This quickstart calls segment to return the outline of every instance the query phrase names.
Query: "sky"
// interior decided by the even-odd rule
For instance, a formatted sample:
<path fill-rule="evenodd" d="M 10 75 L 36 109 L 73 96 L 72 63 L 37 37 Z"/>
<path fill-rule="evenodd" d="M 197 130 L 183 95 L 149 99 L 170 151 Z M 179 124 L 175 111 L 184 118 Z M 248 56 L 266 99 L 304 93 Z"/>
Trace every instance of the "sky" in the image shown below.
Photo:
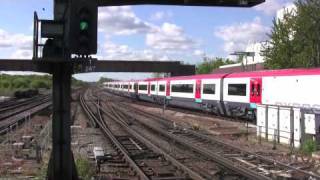
<path fill-rule="evenodd" d="M 258 6 L 251 8 L 198 7 L 168 6 L 130 6 L 108 7 L 100 7 L 98 17 L 98 59 L 103 60 L 174 60 L 182 61 L 189 64 L 200 64 L 204 56 L 211 57 L 229 57 L 231 52 L 244 50 L 250 44 L 268 40 L 267 34 L 269 33 L 277 11 L 288 5 L 293 3 L 293 0 L 266 0 L 266 2 Z M 53 19 L 53 0 L 0 0 L 0 59 L 6 59 L 10 58 L 19 59 L 31 59 L 32 53 L 33 13 L 36 10 L 40 19 Z M 145 78 L 151 75 L 147 73 L 88 73 L 74 75 L 76 78 L 87 81 L 95 81 L 102 77 L 107 77 L 121 79 L 138 79 Z"/>

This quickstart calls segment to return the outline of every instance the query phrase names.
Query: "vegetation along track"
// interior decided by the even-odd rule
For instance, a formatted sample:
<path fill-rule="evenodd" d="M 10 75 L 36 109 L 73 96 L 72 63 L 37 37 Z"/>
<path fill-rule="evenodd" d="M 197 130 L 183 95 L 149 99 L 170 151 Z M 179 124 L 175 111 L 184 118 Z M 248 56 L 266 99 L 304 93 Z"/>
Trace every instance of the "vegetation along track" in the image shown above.
<path fill-rule="evenodd" d="M 320 176 L 300 169 L 300 167 L 291 166 L 286 164 L 269 159 L 260 155 L 243 150 L 237 147 L 222 141 L 221 139 L 207 136 L 206 134 L 195 131 L 177 127 L 175 130 L 170 133 L 168 132 L 173 128 L 172 121 L 161 116 L 155 115 L 127 105 L 126 104 L 117 102 L 112 106 L 118 111 L 134 119 L 134 122 L 139 122 L 145 127 L 150 129 L 159 134 L 160 134 L 168 139 L 174 139 L 174 141 L 199 153 L 213 159 L 215 161 L 225 167 L 235 171 L 251 179 L 272 179 L 281 177 L 291 179 L 320 179 Z M 142 120 L 143 119 L 150 119 L 149 124 Z M 155 122 L 162 125 L 163 129 L 159 129 L 160 125 L 155 125 Z"/>
<path fill-rule="evenodd" d="M 179 162 L 174 158 L 156 146 L 144 137 L 133 130 L 131 128 L 128 122 L 118 117 L 118 114 L 109 109 L 111 111 L 106 111 L 99 106 L 99 104 L 95 104 L 99 109 L 98 114 L 94 114 L 92 110 L 88 107 L 83 97 L 80 97 L 81 104 L 88 117 L 96 122 L 107 137 L 112 140 L 112 142 L 118 151 L 134 171 L 138 177 L 138 179 L 142 179 L 146 180 L 153 179 L 199 179 L 199 180 L 204 179 L 197 173 L 193 171 Z M 107 122 L 103 120 L 101 115 L 100 108 L 108 117 Z M 109 128 L 115 124 L 118 124 L 118 128 Z M 118 132 L 121 127 L 121 133 Z"/>

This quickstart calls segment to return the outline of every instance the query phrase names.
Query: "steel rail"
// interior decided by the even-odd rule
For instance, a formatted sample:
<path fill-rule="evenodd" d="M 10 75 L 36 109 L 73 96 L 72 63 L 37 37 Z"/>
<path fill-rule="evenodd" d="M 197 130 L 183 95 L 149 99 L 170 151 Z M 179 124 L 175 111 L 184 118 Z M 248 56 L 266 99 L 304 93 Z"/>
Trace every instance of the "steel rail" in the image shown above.
<path fill-rule="evenodd" d="M 145 138 L 141 135 L 137 133 L 133 130 L 131 129 L 129 124 L 124 120 L 125 118 L 120 114 L 116 112 L 111 109 L 108 109 L 112 112 L 107 112 L 102 109 L 98 101 L 98 105 L 97 103 L 93 103 L 97 106 L 99 113 L 98 112 L 100 119 L 101 117 L 101 111 L 104 111 L 105 114 L 107 114 L 107 116 L 111 118 L 118 123 L 130 134 L 138 140 L 142 142 L 148 147 L 159 154 L 160 154 L 163 156 L 175 166 L 179 169 L 183 170 L 182 171 L 187 173 L 189 178 L 200 180 L 205 180 L 204 178 L 197 173 L 192 170 L 181 163 L 171 156 L 155 145 L 150 141 Z"/>
<path fill-rule="evenodd" d="M 19 124 L 20 122 L 24 121 L 26 112 L 24 111 L 23 111 L 19 113 L 14 115 L 14 117 L 10 117 L 0 122 L 0 135 L 2 135 L 8 132 L 8 129 L 15 125 L 15 124 Z M 27 110 L 29 111 L 28 114 L 32 115 L 39 112 L 44 109 L 50 106 L 51 104 L 50 100 L 49 100 L 42 102 L 38 104 L 39 105 L 33 107 Z"/>
<path fill-rule="evenodd" d="M 100 119 L 100 120 L 94 115 L 86 103 L 83 97 L 81 95 L 80 97 L 80 102 L 82 107 L 86 113 L 88 117 L 96 122 L 102 130 L 105 135 L 110 139 L 115 146 L 119 149 L 126 160 L 134 169 L 136 173 L 137 173 L 141 180 L 150 180 L 150 178 L 145 175 L 145 174 L 137 164 L 133 161 L 128 154 L 127 150 L 125 149 L 112 133 L 107 127 L 105 123 Z"/>
<path fill-rule="evenodd" d="M 2 113 L 9 110 L 17 108 L 21 106 L 23 106 L 27 104 L 29 104 L 33 102 L 37 99 L 42 98 L 40 97 L 45 97 L 40 95 L 38 96 L 26 99 L 23 101 L 19 102 L 19 99 L 17 99 L 11 103 L 4 106 L 1 106 L 0 109 L 0 113 Z"/>
<path fill-rule="evenodd" d="M 152 142 L 145 138 L 134 130 L 130 128 L 130 126 L 124 119 L 124 117 L 121 117 L 121 114 L 117 113 L 114 109 L 110 108 L 111 113 L 110 113 L 106 111 L 100 106 L 98 106 L 99 110 L 106 114 L 110 117 L 112 117 L 112 113 L 115 117 L 113 119 L 122 125 L 128 132 L 139 140 L 143 142 L 149 147 L 153 150 L 161 154 L 167 159 L 173 163 L 173 164 L 181 169 L 185 172 L 187 172 L 189 176 L 193 179 L 201 180 L 205 180 L 202 176 L 192 170 L 178 161 L 173 157 L 165 152 L 161 149 L 152 143 Z"/>
<path fill-rule="evenodd" d="M 168 132 L 153 126 L 142 121 L 137 118 L 134 119 L 136 120 L 145 127 L 161 135 L 162 136 L 172 140 L 180 144 L 181 145 L 193 150 L 194 151 L 199 153 L 211 159 L 225 168 L 242 175 L 243 176 L 250 179 L 257 180 L 255 179 L 264 180 L 269 180 L 272 179 L 256 172 L 251 170 L 251 169 L 238 166 L 234 165 L 234 162 L 221 156 L 220 154 L 213 152 L 210 151 L 201 147 L 196 146 L 183 139 L 182 139 L 178 136 L 177 135 L 168 133 Z M 118 108 L 121 112 L 128 115 L 129 116 L 134 117 L 136 117 L 128 112 L 125 112 L 121 109 Z M 102 112 L 104 112 L 103 109 Z"/>
<path fill-rule="evenodd" d="M 50 98 L 49 96 L 42 96 L 44 97 L 39 97 L 35 99 L 34 99 L 26 104 L 24 104 L 25 106 L 21 108 L 20 107 L 12 111 L 9 111 L 5 113 L 0 114 L 0 121 L 2 121 L 9 117 L 13 116 L 22 112 L 28 111 L 27 110 L 37 106 L 42 103 L 47 101 L 51 99 Z"/>
<path fill-rule="evenodd" d="M 20 100 L 16 98 L 10 98 L 10 99 L 2 101 L 0 101 L 0 109 L 10 106 L 13 104 L 18 103 L 16 102 Z"/>
<path fill-rule="evenodd" d="M 261 160 L 268 162 L 271 164 L 276 164 L 274 165 L 282 166 L 282 168 L 286 168 L 286 169 L 295 171 L 306 175 L 312 178 L 320 179 L 320 176 L 298 168 L 290 166 L 284 163 L 268 158 L 263 156 L 240 148 L 232 144 L 228 143 L 225 142 L 220 139 L 214 137 L 210 137 L 206 135 L 202 134 L 186 129 L 183 130 L 188 133 L 198 137 L 209 141 L 213 143 L 217 143 L 222 145 L 223 146 L 229 147 L 244 154 L 247 154 L 256 157 Z M 154 114 L 145 111 L 131 106 L 130 108 L 137 110 L 134 112 L 142 113 L 143 115 L 153 119 L 156 118 L 160 120 L 168 125 L 171 121 L 168 119 L 164 117 Z M 177 125 L 178 126 L 179 126 L 178 122 Z"/>

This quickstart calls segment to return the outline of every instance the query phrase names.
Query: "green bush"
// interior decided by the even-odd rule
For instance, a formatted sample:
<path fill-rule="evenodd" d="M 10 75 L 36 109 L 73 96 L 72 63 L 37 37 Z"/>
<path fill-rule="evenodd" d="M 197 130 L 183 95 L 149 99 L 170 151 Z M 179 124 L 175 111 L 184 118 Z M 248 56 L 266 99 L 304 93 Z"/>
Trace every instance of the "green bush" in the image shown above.
<path fill-rule="evenodd" d="M 90 180 L 91 178 L 94 174 L 94 169 L 91 167 L 93 167 L 89 162 L 87 159 L 80 157 L 79 156 L 76 160 L 76 164 L 77 170 L 79 177 L 80 177 L 85 180 Z"/>
<path fill-rule="evenodd" d="M 317 150 L 317 146 L 316 141 L 313 140 L 313 139 L 309 139 L 305 141 L 302 146 L 302 152 L 305 154 L 311 155 L 313 153 L 311 152 L 315 152 Z"/>
<path fill-rule="evenodd" d="M 31 83 L 31 87 L 36 89 L 41 88 L 49 89 L 50 87 L 49 83 L 47 81 L 43 80 L 33 80 Z"/>
<path fill-rule="evenodd" d="M 0 83 L 0 87 L 6 89 L 10 88 L 11 84 L 10 81 L 6 80 L 1 80 Z"/>
<path fill-rule="evenodd" d="M 17 79 L 13 79 L 12 84 L 13 82 L 13 87 L 19 89 L 25 89 L 29 87 L 29 85 L 27 81 L 26 82 L 24 78 L 15 78 Z"/>

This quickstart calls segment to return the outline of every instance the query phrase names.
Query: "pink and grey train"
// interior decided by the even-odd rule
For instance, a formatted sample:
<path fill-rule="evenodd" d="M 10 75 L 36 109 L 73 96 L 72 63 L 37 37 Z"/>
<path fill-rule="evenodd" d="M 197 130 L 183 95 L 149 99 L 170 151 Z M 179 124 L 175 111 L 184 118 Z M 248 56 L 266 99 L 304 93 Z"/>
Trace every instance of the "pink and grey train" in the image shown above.
<path fill-rule="evenodd" d="M 120 95 L 160 104 L 166 103 L 173 106 L 202 110 L 214 113 L 215 114 L 233 117 L 245 118 L 255 120 L 256 110 L 258 104 L 273 105 L 304 108 L 314 110 L 314 109 L 320 110 L 320 68 L 315 69 L 296 69 L 272 70 L 224 74 L 211 74 L 150 79 L 129 81 L 117 81 L 104 83 L 104 86 L 107 90 Z"/>

